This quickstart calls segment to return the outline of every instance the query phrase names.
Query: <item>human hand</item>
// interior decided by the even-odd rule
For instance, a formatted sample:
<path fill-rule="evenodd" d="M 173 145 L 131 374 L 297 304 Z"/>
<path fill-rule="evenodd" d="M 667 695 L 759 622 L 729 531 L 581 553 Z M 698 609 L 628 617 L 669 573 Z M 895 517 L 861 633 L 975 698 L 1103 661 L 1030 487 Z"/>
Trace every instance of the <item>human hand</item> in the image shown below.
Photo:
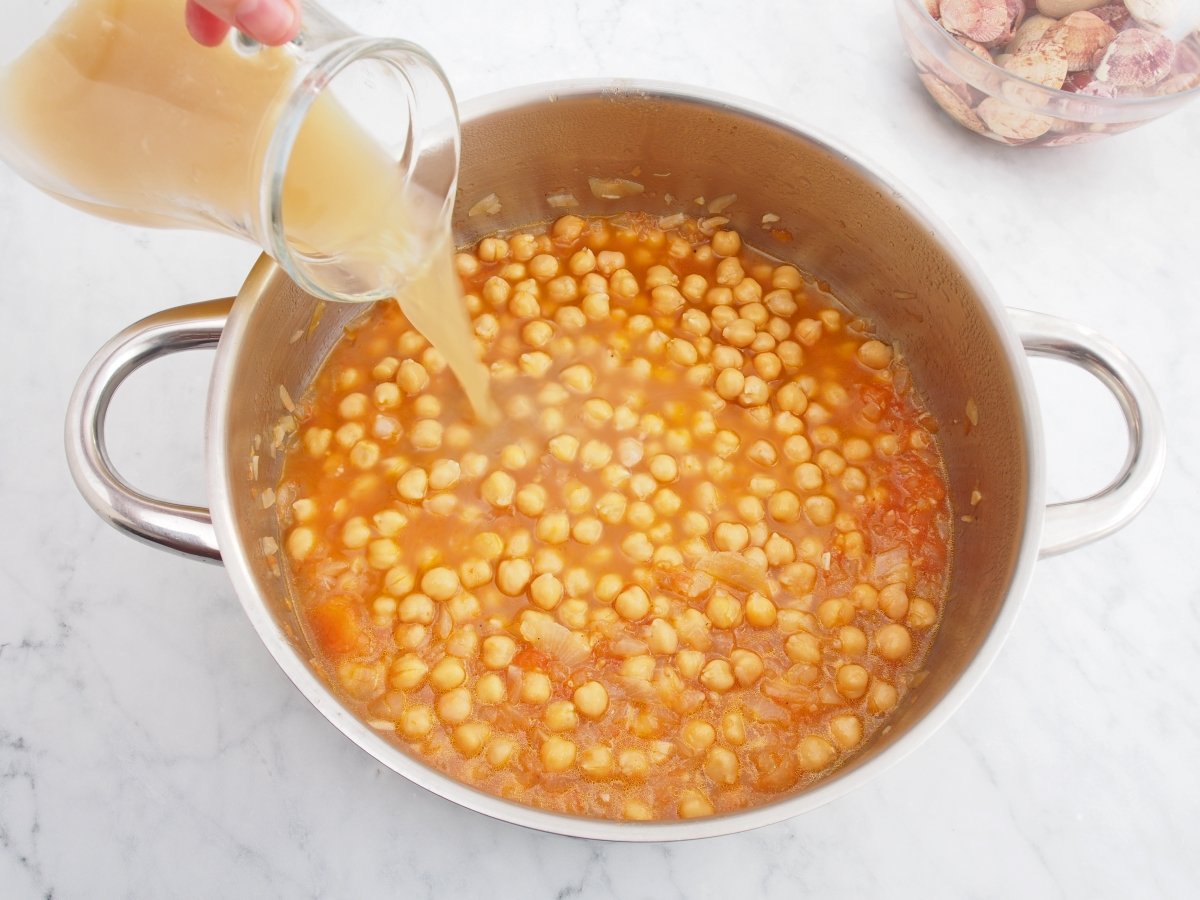
<path fill-rule="evenodd" d="M 231 27 L 235 27 L 249 37 L 268 45 L 284 44 L 296 36 L 300 26 L 299 0 L 188 0 L 186 11 L 187 26 L 193 38 L 204 46 L 216 46 L 226 37 Z"/>

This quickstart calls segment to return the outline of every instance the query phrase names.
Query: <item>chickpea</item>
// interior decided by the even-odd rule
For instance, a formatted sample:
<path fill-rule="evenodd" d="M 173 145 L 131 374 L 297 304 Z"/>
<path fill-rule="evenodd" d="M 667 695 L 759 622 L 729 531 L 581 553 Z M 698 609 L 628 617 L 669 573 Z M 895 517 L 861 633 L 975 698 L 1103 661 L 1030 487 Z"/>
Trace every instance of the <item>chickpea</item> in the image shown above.
<path fill-rule="evenodd" d="M 573 742 L 553 734 L 542 743 L 539 753 L 542 764 L 546 771 L 554 773 L 563 772 L 571 768 L 575 761 L 576 753 L 576 746 Z"/>
<path fill-rule="evenodd" d="M 681 792 L 677 806 L 677 811 L 680 818 L 687 819 L 709 816 L 714 814 L 715 810 L 710 800 L 700 791 L 693 789 L 687 789 Z"/>
<path fill-rule="evenodd" d="M 431 687 L 436 691 L 445 692 L 462 685 L 466 678 L 466 670 L 461 660 L 453 656 L 445 656 L 436 664 L 432 668 L 428 674 L 428 680 Z"/>
<path fill-rule="evenodd" d="M 582 446 L 579 457 L 584 471 L 593 471 L 604 468 L 611 461 L 613 452 L 611 447 L 597 440 L 590 440 Z"/>
<path fill-rule="evenodd" d="M 889 661 L 899 661 L 908 656 L 912 650 L 912 641 L 911 634 L 903 625 L 895 624 L 889 624 L 878 629 L 874 634 L 875 648 L 879 655 Z"/>
<path fill-rule="evenodd" d="M 697 719 L 693 719 L 684 723 L 680 731 L 680 741 L 684 749 L 691 755 L 703 755 L 716 740 L 716 730 L 710 723 Z"/>
<path fill-rule="evenodd" d="M 850 624 L 853 620 L 856 613 L 854 605 L 845 598 L 831 598 L 821 603 L 816 611 L 817 617 L 823 628 L 831 629 Z"/>
<path fill-rule="evenodd" d="M 857 656 L 866 653 L 867 640 L 865 633 L 859 628 L 852 626 L 844 626 L 838 630 L 838 643 L 843 654 L 850 656 Z"/>
<path fill-rule="evenodd" d="M 538 705 L 545 703 L 551 695 L 551 684 L 548 676 L 540 672 L 529 672 L 524 675 L 521 684 L 521 698 L 523 702 Z"/>
<path fill-rule="evenodd" d="M 738 600 L 726 591 L 717 590 L 712 593 L 705 608 L 705 613 L 716 628 L 724 630 L 730 630 L 735 628 L 741 623 L 743 616 L 743 611 Z"/>
<path fill-rule="evenodd" d="M 507 738 L 499 737 L 492 740 L 486 749 L 485 756 L 489 765 L 496 769 L 504 768 L 516 755 L 517 747 L 515 742 Z"/>
<path fill-rule="evenodd" d="M 579 450 L 580 443 L 578 439 L 571 435 L 561 434 L 549 440 L 548 448 L 551 455 L 561 462 L 569 463 L 574 461 Z"/>
<path fill-rule="evenodd" d="M 506 668 L 512 661 L 516 653 L 517 647 L 515 642 L 512 638 L 505 635 L 491 635 L 482 641 L 482 661 L 487 668 L 497 670 Z"/>
<path fill-rule="evenodd" d="M 714 659 L 705 664 L 700 674 L 700 681 L 707 688 L 718 693 L 724 693 L 733 687 L 735 680 L 732 668 L 727 660 L 721 659 Z"/>
<path fill-rule="evenodd" d="M 749 650 L 739 648 L 731 651 L 731 659 L 734 675 L 739 685 L 746 687 L 752 685 L 763 675 L 765 668 L 762 658 L 756 653 Z"/>
<path fill-rule="evenodd" d="M 398 604 L 397 615 L 400 622 L 405 623 L 417 623 L 423 625 L 431 625 L 436 617 L 436 608 L 432 599 L 424 594 L 414 593 L 408 595 Z"/>
<path fill-rule="evenodd" d="M 442 694 L 438 699 L 436 704 L 438 717 L 447 725 L 456 725 L 462 723 L 470 716 L 472 709 L 472 697 L 465 687 L 456 687 Z M 430 674 L 430 683 L 433 684 L 433 670 Z"/>
<path fill-rule="evenodd" d="M 497 567 L 496 584 L 500 591 L 509 597 L 516 597 L 524 592 L 532 576 L 532 565 L 528 560 L 520 558 L 502 560 Z"/>
<path fill-rule="evenodd" d="M 901 583 L 893 583 L 886 586 L 879 591 L 878 598 L 879 609 L 892 620 L 898 621 L 904 618 L 909 612 L 910 604 L 905 585 Z"/>
<path fill-rule="evenodd" d="M 867 694 L 867 709 L 874 714 L 879 715 L 886 713 L 895 707 L 898 701 L 898 692 L 895 686 L 887 682 L 876 679 L 873 679 Z"/>
<path fill-rule="evenodd" d="M 739 369 L 730 367 L 722 369 L 716 377 L 714 387 L 719 396 L 728 401 L 735 401 L 742 393 L 745 383 L 745 377 Z"/>
<path fill-rule="evenodd" d="M 550 730 L 556 732 L 574 730 L 578 724 L 578 718 L 574 704 L 570 701 L 558 700 L 548 704 L 543 716 L 543 721 Z"/>
<path fill-rule="evenodd" d="M 403 736 L 411 740 L 422 738 L 429 734 L 433 726 L 433 712 L 427 705 L 419 704 L 407 708 L 403 711 L 397 722 L 398 729 Z"/>
<path fill-rule="evenodd" d="M 725 522 L 717 525 L 712 533 L 715 546 L 721 551 L 741 551 L 749 545 L 750 538 L 749 531 L 746 526 L 740 523 L 733 523 Z"/>
<path fill-rule="evenodd" d="M 822 661 L 823 653 L 819 639 L 810 633 L 804 632 L 798 632 L 790 635 L 785 642 L 785 651 L 789 659 L 795 663 L 815 665 Z"/>
<path fill-rule="evenodd" d="M 742 244 L 740 236 L 735 231 L 716 231 L 709 242 L 714 253 L 722 257 L 734 257 L 740 252 Z"/>
<path fill-rule="evenodd" d="M 910 604 L 906 622 L 911 629 L 922 630 L 932 627 L 937 622 L 937 609 L 930 601 L 920 598 L 914 598 Z"/>
<path fill-rule="evenodd" d="M 680 650 L 675 655 L 674 662 L 677 669 L 682 676 L 689 679 L 698 678 L 705 663 L 705 654 L 699 650 Z"/>
<path fill-rule="evenodd" d="M 579 768 L 584 775 L 593 780 L 604 780 L 612 776 L 615 766 L 615 759 L 611 749 L 602 745 L 596 745 L 586 749 L 579 757 Z"/>
<path fill-rule="evenodd" d="M 678 464 L 674 457 L 667 454 L 657 454 L 650 459 L 649 465 L 651 474 L 659 483 L 669 483 L 678 479 Z"/>
<path fill-rule="evenodd" d="M 627 749 L 621 751 L 618 757 L 618 767 L 623 776 L 632 780 L 637 780 L 645 777 L 649 769 L 649 762 L 645 753 L 639 750 Z"/>
<path fill-rule="evenodd" d="M 401 656 L 392 664 L 389 674 L 389 686 L 396 690 L 412 690 L 418 687 L 423 683 L 428 672 L 428 665 L 415 654 L 409 653 Z"/>
<path fill-rule="evenodd" d="M 608 708 L 609 700 L 607 690 L 600 682 L 591 680 L 576 688 L 573 694 L 574 705 L 584 717 L 593 720 L 601 718 Z"/>
<path fill-rule="evenodd" d="M 709 750 L 705 760 L 704 771 L 708 778 L 716 784 L 729 786 L 737 784 L 739 773 L 739 764 L 736 754 L 724 747 L 714 747 Z"/>
<path fill-rule="evenodd" d="M 614 600 L 614 608 L 621 617 L 630 621 L 636 621 L 645 617 L 650 612 L 650 599 L 646 591 L 638 585 L 632 585 L 621 591 Z"/>
<path fill-rule="evenodd" d="M 893 353 L 890 347 L 878 340 L 870 340 L 865 342 L 857 349 L 857 356 L 859 361 L 869 368 L 879 370 L 887 368 L 892 361 Z"/>
<path fill-rule="evenodd" d="M 535 530 L 538 539 L 547 544 L 558 545 L 567 541 L 570 534 L 570 522 L 566 513 L 561 511 L 545 513 L 538 520 Z"/>
<path fill-rule="evenodd" d="M 516 487 L 516 483 L 512 476 L 506 472 L 498 470 L 489 475 L 480 485 L 480 497 L 491 505 L 498 508 L 509 507 L 513 503 Z"/>
<path fill-rule="evenodd" d="M 745 619 L 753 628 L 768 628 L 774 625 L 777 617 L 776 606 L 770 599 L 759 593 L 755 592 L 748 596 L 745 606 Z"/>
<path fill-rule="evenodd" d="M 813 524 L 819 526 L 826 526 L 833 522 L 836 511 L 836 507 L 832 499 L 823 495 L 815 495 L 806 499 L 804 506 L 806 515 Z"/>
<path fill-rule="evenodd" d="M 797 747 L 796 754 L 797 760 L 801 769 L 807 772 L 816 772 L 827 768 L 836 758 L 837 752 L 834 746 L 827 740 L 817 735 L 807 735 L 801 739 Z"/>
<path fill-rule="evenodd" d="M 835 687 L 839 694 L 849 700 L 857 700 L 864 696 L 868 688 L 869 674 L 865 668 L 856 664 L 848 664 L 840 667 L 837 671 L 835 678 Z"/>
<path fill-rule="evenodd" d="M 674 627 L 668 622 L 661 618 L 656 618 L 651 622 L 648 640 L 649 649 L 656 654 L 670 655 L 675 653 L 678 648 L 678 635 Z"/>
<path fill-rule="evenodd" d="M 423 592 L 434 600 L 444 601 L 454 596 L 460 590 L 460 583 L 458 575 L 454 570 L 444 567 L 436 567 L 426 572 L 421 581 L 421 588 Z"/>
<path fill-rule="evenodd" d="M 754 323 L 744 318 L 736 318 L 722 328 L 722 336 L 728 345 L 739 349 L 750 346 L 757 334 Z"/>

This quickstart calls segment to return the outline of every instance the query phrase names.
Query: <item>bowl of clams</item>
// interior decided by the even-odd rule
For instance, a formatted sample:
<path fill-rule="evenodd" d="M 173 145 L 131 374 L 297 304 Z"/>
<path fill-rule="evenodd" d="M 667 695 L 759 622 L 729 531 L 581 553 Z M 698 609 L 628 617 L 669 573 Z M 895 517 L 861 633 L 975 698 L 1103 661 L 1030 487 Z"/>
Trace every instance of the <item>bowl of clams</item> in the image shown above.
<path fill-rule="evenodd" d="M 1138 127 L 1183 106 L 1200 94 L 1200 0 L 895 0 L 900 29 L 924 87 L 936 103 L 960 125 L 990 140 L 1014 146 L 1056 147 L 1091 142 Z"/>

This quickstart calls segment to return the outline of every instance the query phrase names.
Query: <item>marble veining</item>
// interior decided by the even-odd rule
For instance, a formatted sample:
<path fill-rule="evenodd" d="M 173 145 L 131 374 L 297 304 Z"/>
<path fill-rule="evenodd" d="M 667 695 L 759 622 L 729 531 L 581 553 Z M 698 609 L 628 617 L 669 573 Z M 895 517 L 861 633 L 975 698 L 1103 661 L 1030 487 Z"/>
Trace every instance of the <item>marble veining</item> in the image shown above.
<path fill-rule="evenodd" d="M 0 439 L 0 897 L 656 897 L 1190 897 L 1200 874 L 1193 846 L 1200 831 L 1200 594 L 1193 522 L 1200 489 L 1197 345 L 1200 106 L 1113 141 L 1059 151 L 1017 152 L 976 139 L 947 121 L 926 98 L 905 58 L 889 6 L 881 0 L 737 4 L 700 0 L 533 0 L 517 5 L 396 0 L 327 0 L 329 6 L 363 30 L 408 36 L 439 57 L 463 97 L 533 81 L 605 75 L 668 79 L 716 88 L 782 109 L 855 147 L 921 196 L 976 257 L 1005 301 L 1082 321 L 1114 339 L 1140 363 L 1158 392 L 1170 427 L 1171 457 L 1161 492 L 1135 524 L 1106 541 L 1040 564 L 1016 630 L 986 680 L 944 730 L 868 786 L 800 819 L 743 835 L 678 845 L 619 846 L 537 834 L 462 810 L 383 769 L 317 714 L 281 674 L 249 626 L 221 569 L 170 557 L 130 541 L 96 520 L 71 485 L 61 448 L 63 412 L 75 377 L 95 349 L 127 323 L 166 306 L 234 293 L 256 251 L 218 236 L 132 230 L 62 208 L 0 170 L 0 296 L 7 326 L 0 334 L 4 421 Z M 202 411 L 210 353 L 171 359 L 133 378 L 114 404 L 110 428 L 116 462 L 152 493 L 203 502 Z M 1060 366 L 1039 364 L 1054 499 L 1099 488 L 1124 456 L 1124 434 L 1113 403 L 1098 386 Z"/>

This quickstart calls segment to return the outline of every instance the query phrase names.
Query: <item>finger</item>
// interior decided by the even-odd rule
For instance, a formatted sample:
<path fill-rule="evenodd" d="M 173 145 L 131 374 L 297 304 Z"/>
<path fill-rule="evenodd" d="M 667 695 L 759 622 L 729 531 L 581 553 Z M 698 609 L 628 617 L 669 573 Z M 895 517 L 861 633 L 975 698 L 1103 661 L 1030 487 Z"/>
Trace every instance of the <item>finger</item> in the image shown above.
<path fill-rule="evenodd" d="M 193 0 L 189 0 L 186 10 L 186 22 L 188 30 L 194 40 L 204 46 L 211 47 L 219 45 L 227 35 L 231 26 L 223 21 Z"/>
<path fill-rule="evenodd" d="M 293 38 L 299 30 L 300 16 L 296 0 L 193 0 L 193 2 L 221 20 L 236 27 L 248 36 L 264 44 L 277 45 L 285 43 Z"/>

